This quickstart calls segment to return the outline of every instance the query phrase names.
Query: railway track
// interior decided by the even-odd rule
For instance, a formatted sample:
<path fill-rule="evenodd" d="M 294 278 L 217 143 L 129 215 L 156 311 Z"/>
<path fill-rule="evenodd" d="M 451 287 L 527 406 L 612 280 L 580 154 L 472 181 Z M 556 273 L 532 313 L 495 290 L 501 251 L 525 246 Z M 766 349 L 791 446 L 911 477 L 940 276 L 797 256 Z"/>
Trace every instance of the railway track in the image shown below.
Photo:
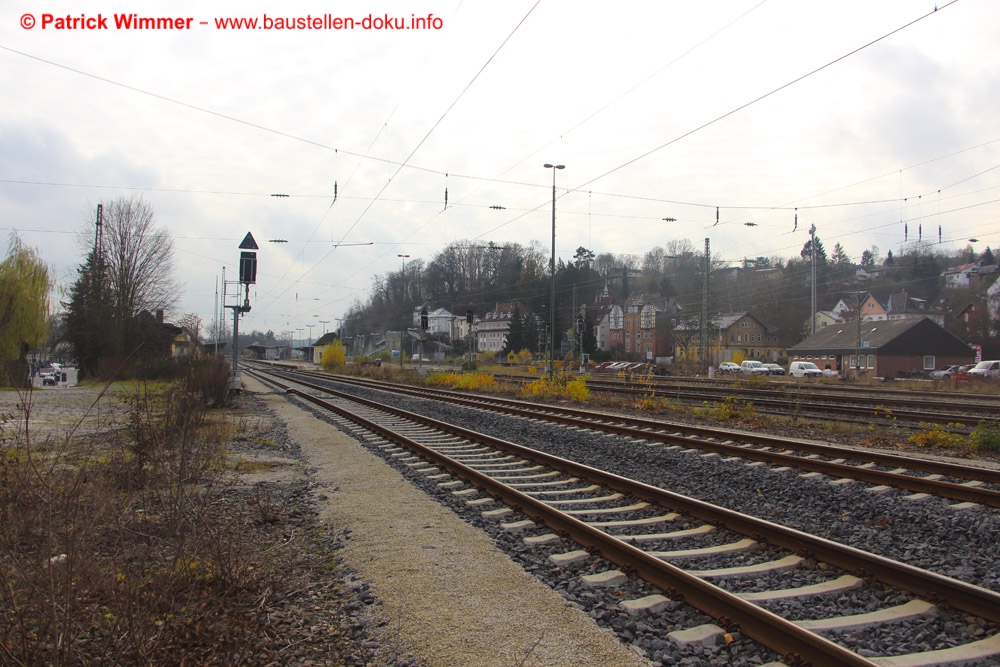
<path fill-rule="evenodd" d="M 468 500 L 487 508 L 483 516 L 504 522 L 504 530 L 530 533 L 525 541 L 543 548 L 573 540 L 577 548 L 552 552 L 550 560 L 566 568 L 599 554 L 609 566 L 586 580 L 588 586 L 618 585 L 635 575 L 668 594 L 624 601 L 623 613 L 652 614 L 678 596 L 718 620 L 720 634 L 737 629 L 783 656 L 788 664 L 839 665 L 887 665 L 954 664 L 954 660 L 989 660 L 1000 652 L 1000 635 L 994 633 L 980 640 L 907 656 L 866 657 L 828 638 L 826 633 L 854 631 L 872 625 L 962 611 L 994 624 L 1000 622 L 1000 595 L 993 591 L 741 513 L 453 425 L 294 378 L 268 376 L 265 380 L 324 410 L 330 410 L 384 440 L 387 455 L 464 497 L 486 495 Z M 785 619 L 780 613 L 788 600 L 831 595 L 856 587 L 870 587 L 872 597 L 886 598 L 880 591 L 887 586 L 909 599 L 902 604 L 884 606 L 877 614 L 832 615 L 825 619 Z M 818 562 L 834 566 L 840 572 L 808 586 L 786 586 L 781 583 L 788 573 L 806 566 L 821 569 Z M 697 562 L 754 553 L 752 566 L 700 567 Z M 738 594 L 710 582 L 735 580 L 746 593 Z M 672 641 L 690 641 L 683 631 Z M 492 509 L 497 499 L 507 507 Z M 690 633 L 709 632 L 705 628 L 691 629 Z M 755 578 L 764 583 L 746 585 Z"/>
<path fill-rule="evenodd" d="M 721 402 L 733 396 L 751 403 L 758 410 L 772 414 L 793 415 L 823 419 L 851 419 L 859 421 L 878 419 L 912 425 L 927 423 L 933 424 L 973 426 L 981 420 L 996 421 L 1000 410 L 1000 394 L 981 394 L 971 395 L 929 390 L 916 391 L 858 386 L 845 387 L 823 383 L 768 380 L 765 386 L 755 386 L 741 376 L 717 380 L 691 378 L 673 379 L 651 376 L 622 379 L 589 376 L 586 384 L 592 391 L 635 398 L 657 396 L 681 403 L 694 404 Z M 515 382 L 525 380 L 514 376 L 503 376 L 505 380 Z"/>
<path fill-rule="evenodd" d="M 418 397 L 428 397 L 471 407 L 538 419 L 576 428 L 584 428 L 640 440 L 781 467 L 792 468 L 810 474 L 820 474 L 839 479 L 860 481 L 876 485 L 876 489 L 889 488 L 903 489 L 913 494 L 929 494 L 961 503 L 971 503 L 1000 508 L 1000 470 L 851 448 L 810 441 L 750 432 L 701 427 L 621 415 L 486 396 L 473 396 L 457 392 L 408 386 L 349 377 L 337 377 L 339 382 L 380 389 Z M 328 374 L 300 372 L 296 375 L 329 380 Z"/>

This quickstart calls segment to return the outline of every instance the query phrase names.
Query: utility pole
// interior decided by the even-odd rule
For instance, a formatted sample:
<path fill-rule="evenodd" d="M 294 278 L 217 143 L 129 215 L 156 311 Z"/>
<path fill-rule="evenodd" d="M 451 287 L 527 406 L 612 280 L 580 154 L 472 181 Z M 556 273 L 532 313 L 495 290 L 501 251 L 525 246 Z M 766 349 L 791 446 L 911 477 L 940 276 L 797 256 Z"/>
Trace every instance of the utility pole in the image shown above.
<path fill-rule="evenodd" d="M 699 342 L 699 362 L 703 365 L 711 365 L 708 360 L 708 329 L 709 307 L 709 278 L 711 265 L 710 252 L 710 239 L 706 237 L 705 240 L 703 292 L 701 318 L 701 324 Z"/>
<path fill-rule="evenodd" d="M 575 329 L 577 309 L 577 286 L 575 282 L 573 286 L 572 306 L 571 315 L 572 313 L 571 322 Z M 575 355 L 580 351 L 577 345 L 577 336 L 574 335 L 570 338 L 572 347 L 572 351 Z"/>
<path fill-rule="evenodd" d="M 855 375 L 856 378 L 860 378 L 861 368 L 861 332 L 862 328 L 861 323 L 862 322 L 861 301 L 861 290 L 859 289 L 857 293 L 857 347 Z"/>
<path fill-rule="evenodd" d="M 403 337 L 408 329 L 408 316 L 406 304 L 405 260 L 411 256 L 408 254 L 397 254 L 397 257 L 401 258 L 402 263 L 401 276 L 404 314 L 403 325 L 400 332 L 399 353 L 399 358 L 400 368 L 403 369 Z"/>
<path fill-rule="evenodd" d="M 547 163 L 543 167 L 552 169 L 553 178 L 552 193 L 551 257 L 550 294 L 550 325 L 549 356 L 549 380 L 552 381 L 554 376 L 554 352 L 556 316 L 555 311 L 555 287 L 556 259 L 555 255 L 556 225 L 556 176 L 557 170 L 562 170 L 566 166 Z"/>
<path fill-rule="evenodd" d="M 816 228 L 814 223 L 810 229 L 811 263 L 811 335 L 815 335 L 816 331 L 817 288 L 816 285 L 817 276 L 816 263 L 816 247 L 815 236 Z"/>

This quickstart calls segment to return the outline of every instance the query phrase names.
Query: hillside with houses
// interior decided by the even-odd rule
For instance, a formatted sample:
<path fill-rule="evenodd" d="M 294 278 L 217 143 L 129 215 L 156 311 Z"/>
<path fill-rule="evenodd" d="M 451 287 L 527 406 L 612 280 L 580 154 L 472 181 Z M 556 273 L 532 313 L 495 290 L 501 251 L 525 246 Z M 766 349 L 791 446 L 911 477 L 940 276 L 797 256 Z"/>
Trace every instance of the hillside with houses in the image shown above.
<path fill-rule="evenodd" d="M 374 277 L 368 301 L 355 301 L 338 332 L 350 355 L 387 356 L 400 348 L 411 357 L 422 343 L 425 357 L 440 359 L 487 352 L 500 356 L 523 351 L 547 356 L 551 343 L 554 356 L 688 365 L 695 368 L 748 359 L 785 364 L 793 358 L 815 358 L 828 368 L 868 367 L 869 351 L 891 330 L 931 342 L 903 361 L 885 365 L 884 371 L 902 374 L 936 366 L 1000 356 L 1000 274 L 991 248 L 967 247 L 957 254 L 943 254 L 935 244 L 919 243 L 883 253 L 873 246 L 854 262 L 838 243 L 828 255 L 819 236 L 804 245 L 798 258 L 756 257 L 733 262 L 717 258 L 685 239 L 654 247 L 643 256 L 603 254 L 579 247 L 571 260 L 558 259 L 553 276 L 545 250 L 537 245 L 454 243 L 428 260 L 412 259 L 396 271 Z M 555 306 L 555 335 L 551 331 L 553 290 Z M 840 332 L 838 341 L 822 341 Z"/>

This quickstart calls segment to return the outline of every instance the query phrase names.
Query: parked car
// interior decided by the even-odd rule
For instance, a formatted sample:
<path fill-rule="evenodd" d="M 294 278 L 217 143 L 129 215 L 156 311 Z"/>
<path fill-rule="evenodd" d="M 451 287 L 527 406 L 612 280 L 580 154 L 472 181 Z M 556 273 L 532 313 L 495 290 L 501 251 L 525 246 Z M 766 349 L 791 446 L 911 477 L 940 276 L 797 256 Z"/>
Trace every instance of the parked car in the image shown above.
<path fill-rule="evenodd" d="M 970 378 L 1000 378 L 1000 360 L 985 360 L 979 362 L 972 368 L 967 371 Z"/>
<path fill-rule="evenodd" d="M 789 375 L 793 377 L 819 377 L 823 375 L 823 371 L 814 363 L 805 361 L 793 361 L 789 367 Z"/>
<path fill-rule="evenodd" d="M 775 363 L 765 363 L 764 365 L 768 370 L 769 374 L 774 375 L 785 375 L 786 373 L 785 369 L 781 366 Z"/>
<path fill-rule="evenodd" d="M 741 372 L 740 366 L 732 362 L 722 362 L 719 366 L 717 372 L 720 374 L 728 374 Z"/>
<path fill-rule="evenodd" d="M 770 373 L 769 371 L 762 362 L 750 360 L 746 360 L 741 363 L 740 367 L 742 374 L 761 375 L 766 375 Z"/>
<path fill-rule="evenodd" d="M 41 382 L 42 386 L 57 386 L 60 380 L 60 374 L 61 372 L 59 368 L 47 367 L 42 369 L 38 372 L 37 376 Z"/>
<path fill-rule="evenodd" d="M 931 379 L 945 379 L 949 378 L 959 370 L 960 366 L 958 365 L 951 365 L 944 368 L 932 371 L 928 374 Z"/>

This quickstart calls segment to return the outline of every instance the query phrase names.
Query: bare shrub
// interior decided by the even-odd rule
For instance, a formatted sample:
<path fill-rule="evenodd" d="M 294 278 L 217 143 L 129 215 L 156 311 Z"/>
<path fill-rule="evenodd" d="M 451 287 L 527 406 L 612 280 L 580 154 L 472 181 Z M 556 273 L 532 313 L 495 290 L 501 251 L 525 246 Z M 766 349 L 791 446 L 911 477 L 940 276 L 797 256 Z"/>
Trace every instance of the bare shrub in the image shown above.
<path fill-rule="evenodd" d="M 251 523 L 249 502 L 232 500 L 226 491 L 225 445 L 231 436 L 231 424 L 209 414 L 200 394 L 175 385 L 140 385 L 119 400 L 127 405 L 125 424 L 108 424 L 98 436 L 85 439 L 68 436 L 60 442 L 32 442 L 30 393 L 24 397 L 24 428 L 3 428 L 0 440 L 0 664 L 23 665 L 112 664 L 238 664 L 247 660 L 262 633 L 253 611 L 261 590 L 270 588 L 269 569 L 258 560 L 260 548 L 244 529 Z"/>

